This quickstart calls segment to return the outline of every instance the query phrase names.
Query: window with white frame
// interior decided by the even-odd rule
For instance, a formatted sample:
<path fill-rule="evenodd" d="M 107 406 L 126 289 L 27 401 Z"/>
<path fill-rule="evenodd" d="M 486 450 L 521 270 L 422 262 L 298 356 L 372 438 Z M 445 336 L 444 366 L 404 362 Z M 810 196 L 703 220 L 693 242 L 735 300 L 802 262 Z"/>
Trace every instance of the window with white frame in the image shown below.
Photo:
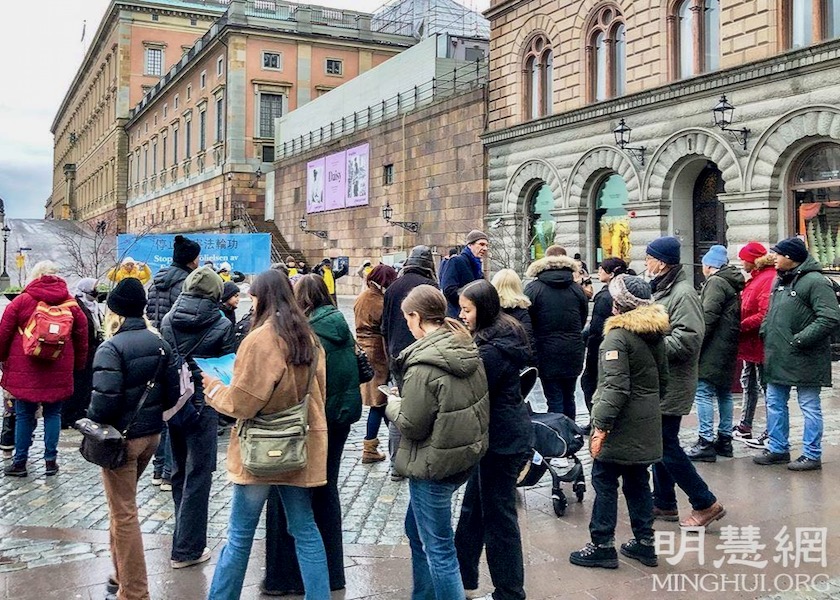
<path fill-rule="evenodd" d="M 199 151 L 204 151 L 206 148 L 206 109 L 199 112 Z"/>
<path fill-rule="evenodd" d="M 166 169 L 167 151 L 167 133 L 165 129 L 162 134 L 161 144 L 162 143 L 161 154 L 162 162 L 162 166 L 161 164 L 162 170 Z"/>
<path fill-rule="evenodd" d="M 156 139 L 152 143 L 152 175 L 155 175 L 157 172 L 157 156 L 158 144 Z"/>
<path fill-rule="evenodd" d="M 146 47 L 145 52 L 145 74 L 153 76 L 162 76 L 163 64 L 164 59 L 163 54 L 163 48 L 157 47 Z"/>
<path fill-rule="evenodd" d="M 179 129 L 177 123 L 173 127 L 173 164 L 177 165 L 179 158 Z"/>
<path fill-rule="evenodd" d="M 174 106 L 173 105 L 174 110 L 178 110 L 179 106 L 179 94 L 176 94 L 174 97 L 173 104 Z"/>
<path fill-rule="evenodd" d="M 282 54 L 277 52 L 270 52 L 264 51 L 262 54 L 262 68 L 265 70 L 275 70 L 279 71 L 283 69 Z"/>
<path fill-rule="evenodd" d="M 199 79 L 200 85 L 200 89 L 205 89 L 206 85 L 206 70 L 200 73 L 200 77 Z"/>
<path fill-rule="evenodd" d="M 186 87 L 186 99 L 188 102 L 191 98 L 191 92 L 192 88 L 191 84 Z"/>
<path fill-rule="evenodd" d="M 222 56 L 221 56 L 217 58 L 216 69 L 216 73 L 217 77 L 221 76 L 223 74 L 224 64 L 224 60 Z"/>
<path fill-rule="evenodd" d="M 219 96 L 216 100 L 215 112 L 216 110 L 216 130 L 215 139 L 217 143 L 223 140 L 224 130 L 224 98 Z"/>
<path fill-rule="evenodd" d="M 167 118 L 168 108 L 168 104 L 164 104 L 163 107 L 162 111 L 162 115 L 163 119 L 166 119 Z"/>
<path fill-rule="evenodd" d="M 281 117 L 283 114 L 284 95 L 273 93 L 260 93 L 260 100 L 259 137 L 264 138 L 270 138 L 274 137 L 274 120 Z"/>
<path fill-rule="evenodd" d="M 326 61 L 326 65 L 325 69 L 327 75 L 335 75 L 339 76 L 343 74 L 343 61 L 339 59 L 335 59 L 328 58 Z"/>

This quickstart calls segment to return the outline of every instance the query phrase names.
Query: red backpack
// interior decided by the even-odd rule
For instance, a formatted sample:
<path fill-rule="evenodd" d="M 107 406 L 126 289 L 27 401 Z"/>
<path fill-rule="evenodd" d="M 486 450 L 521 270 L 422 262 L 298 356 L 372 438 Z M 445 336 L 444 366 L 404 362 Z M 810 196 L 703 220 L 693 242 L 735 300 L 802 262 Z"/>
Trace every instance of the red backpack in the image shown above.
<path fill-rule="evenodd" d="M 66 344 L 71 343 L 72 332 L 74 317 L 70 309 L 78 304 L 73 299 L 58 305 L 50 305 L 40 300 L 24 329 L 18 328 L 23 340 L 23 350 L 25 355 L 41 359 L 54 361 L 60 357 Z"/>

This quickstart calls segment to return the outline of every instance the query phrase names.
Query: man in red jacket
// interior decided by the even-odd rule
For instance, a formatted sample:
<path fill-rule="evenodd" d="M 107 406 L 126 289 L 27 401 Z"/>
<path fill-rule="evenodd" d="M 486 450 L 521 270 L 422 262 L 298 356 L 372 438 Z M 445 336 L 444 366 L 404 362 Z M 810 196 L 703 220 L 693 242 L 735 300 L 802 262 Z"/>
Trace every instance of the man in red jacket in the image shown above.
<path fill-rule="evenodd" d="M 763 448 L 767 435 L 766 431 L 755 440 L 752 436 L 752 428 L 760 387 L 766 394 L 766 385 L 763 372 L 764 350 L 763 343 L 759 335 L 759 329 L 768 309 L 771 292 L 776 275 L 773 256 L 768 254 L 767 249 L 759 242 L 750 242 L 739 251 L 739 258 L 743 261 L 744 269 L 750 276 L 741 295 L 741 325 L 737 358 L 745 362 L 741 378 L 743 392 L 742 416 L 740 423 L 733 428 L 733 436 L 756 448 Z"/>
<path fill-rule="evenodd" d="M 0 360 L 3 364 L 3 373 L 0 385 L 15 398 L 15 452 L 13 463 L 4 469 L 5 476 L 26 477 L 28 473 L 26 465 L 36 423 L 36 412 L 39 404 L 43 405 L 45 455 L 45 474 L 49 476 L 58 474 L 57 449 L 61 425 L 61 404 L 74 393 L 74 372 L 85 367 L 88 348 L 87 319 L 69 292 L 65 281 L 57 275 L 58 267 L 52 262 L 44 261 L 35 265 L 32 280 L 20 295 L 7 306 L 0 320 Z M 67 303 L 73 318 L 71 338 L 72 343 L 65 345 L 57 359 L 49 360 L 28 355 L 24 350 L 23 332 L 40 301 L 52 307 Z"/>

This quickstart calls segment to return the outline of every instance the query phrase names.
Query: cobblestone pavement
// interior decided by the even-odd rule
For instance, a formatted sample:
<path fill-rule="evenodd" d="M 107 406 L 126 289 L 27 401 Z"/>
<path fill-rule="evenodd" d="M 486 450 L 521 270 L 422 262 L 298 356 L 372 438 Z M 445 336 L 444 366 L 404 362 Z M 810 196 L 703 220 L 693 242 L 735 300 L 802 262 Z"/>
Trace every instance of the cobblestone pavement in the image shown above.
<path fill-rule="evenodd" d="M 78 433 L 63 430 L 60 448 L 60 475 L 48 478 L 43 475 L 42 433 L 39 427 L 30 461 L 30 475 L 27 479 L 0 478 L 0 598 L 36 599 L 65 598 L 102 598 L 102 585 L 111 570 L 108 547 L 108 516 L 98 470 L 78 455 Z M 706 592 L 678 589 L 667 595 L 685 598 L 713 596 L 747 598 L 761 596 L 781 600 L 840 598 L 840 531 L 831 530 L 840 515 L 840 499 L 835 491 L 840 470 L 840 396 L 832 390 L 825 393 L 825 468 L 821 473 L 791 474 L 783 469 L 753 467 L 747 447 L 736 443 L 734 459 L 697 467 L 730 511 L 723 524 L 762 526 L 769 549 L 773 534 L 783 526 L 829 526 L 828 567 L 819 586 L 810 591 L 788 591 L 782 586 L 749 592 Z M 403 520 L 408 499 L 407 484 L 390 480 L 387 463 L 361 464 L 365 416 L 353 428 L 344 453 L 339 484 L 344 514 L 348 588 L 334 598 L 408 599 L 410 584 L 409 553 L 403 533 Z M 526 555 L 529 598 L 648 598 L 666 594 L 661 586 L 658 592 L 652 575 L 719 573 L 711 565 L 685 560 L 673 568 L 663 564 L 652 572 L 624 561 L 616 572 L 594 572 L 568 566 L 567 555 L 586 541 L 592 493 L 589 489 L 583 504 L 571 504 L 561 520 L 552 511 L 548 476 L 538 486 L 523 491 L 520 511 Z M 211 497 L 209 534 L 215 560 L 195 569 L 172 572 L 167 564 L 173 524 L 171 495 L 151 485 L 150 470 L 139 481 L 138 501 L 153 599 L 204 598 L 229 518 L 230 496 L 224 470 L 225 442 L 221 444 Z M 263 560 L 262 543 L 256 543 L 242 598 L 257 598 Z M 802 419 L 792 401 L 791 439 L 796 449 L 802 433 Z M 686 417 L 681 440 L 688 446 L 696 437 L 696 418 Z M 629 538 L 627 513 L 621 506 L 618 538 Z M 720 540 L 720 531 L 715 528 L 705 546 L 711 550 Z M 538 388 L 532 399 L 537 410 L 544 409 L 544 400 Z M 579 453 L 588 478 L 591 462 L 585 449 Z M 352 324 L 351 304 L 342 300 L 342 310 Z M 767 566 L 768 578 L 778 576 L 777 566 Z M 659 529 L 678 531 L 674 524 L 661 524 Z M 578 414 L 586 414 L 579 397 Z M 490 585 L 485 569 L 483 585 Z M 764 417 L 760 406 L 758 422 Z"/>

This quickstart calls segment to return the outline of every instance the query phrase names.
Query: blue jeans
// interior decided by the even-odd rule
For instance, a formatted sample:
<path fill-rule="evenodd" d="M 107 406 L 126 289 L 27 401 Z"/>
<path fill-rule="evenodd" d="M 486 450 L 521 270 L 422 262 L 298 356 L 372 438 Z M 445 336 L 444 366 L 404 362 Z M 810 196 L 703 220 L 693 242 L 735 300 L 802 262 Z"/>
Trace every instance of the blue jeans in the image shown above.
<path fill-rule="evenodd" d="M 780 453 L 789 452 L 790 446 L 788 439 L 789 435 L 789 410 L 788 403 L 792 386 L 769 383 L 767 389 L 767 429 L 769 437 L 768 448 L 772 453 Z M 797 392 L 798 402 L 804 418 L 803 447 L 803 455 L 810 459 L 819 460 L 821 456 L 821 440 L 823 432 L 823 422 L 820 399 L 820 387 L 802 386 L 797 386 Z"/>
<path fill-rule="evenodd" d="M 32 443 L 32 436 L 37 425 L 36 414 L 39 403 L 16 399 L 15 404 L 15 452 L 13 462 L 17 464 L 25 464 L 28 459 L 29 449 Z M 57 457 L 57 449 L 61 426 L 61 402 L 53 402 L 51 403 L 43 403 L 44 437 L 45 450 L 44 455 L 45 461 L 54 461 Z"/>
<path fill-rule="evenodd" d="M 730 385 L 722 386 L 715 385 L 707 380 L 701 379 L 698 382 L 695 396 L 699 425 L 699 436 L 708 441 L 714 441 L 714 406 L 716 400 L 719 412 L 719 420 L 718 434 L 727 437 L 732 437 L 734 404 Z"/>
<path fill-rule="evenodd" d="M 740 425 L 747 428 L 752 429 L 754 417 L 758 401 L 760 388 L 764 393 L 766 399 L 766 383 L 764 380 L 764 368 L 762 363 L 756 363 L 745 361 L 741 377 L 741 383 L 743 390 L 743 398 L 742 413 Z"/>
<path fill-rule="evenodd" d="M 240 598 L 256 527 L 272 486 L 268 485 L 246 485 L 234 484 L 227 543 L 222 550 L 214 574 L 208 600 L 236 600 Z M 323 542 L 314 520 L 312 511 L 311 489 L 279 485 L 275 487 L 280 493 L 289 531 L 295 539 L 296 552 L 305 590 L 305 600 L 328 600 L 330 596 L 328 568 Z"/>
<path fill-rule="evenodd" d="M 437 481 L 409 479 L 410 498 L 405 520 L 405 528 L 411 549 L 413 580 L 412 600 L 462 600 L 465 596 L 456 552 L 452 525 L 451 502 L 454 493 L 461 484 L 447 483 Z"/>

